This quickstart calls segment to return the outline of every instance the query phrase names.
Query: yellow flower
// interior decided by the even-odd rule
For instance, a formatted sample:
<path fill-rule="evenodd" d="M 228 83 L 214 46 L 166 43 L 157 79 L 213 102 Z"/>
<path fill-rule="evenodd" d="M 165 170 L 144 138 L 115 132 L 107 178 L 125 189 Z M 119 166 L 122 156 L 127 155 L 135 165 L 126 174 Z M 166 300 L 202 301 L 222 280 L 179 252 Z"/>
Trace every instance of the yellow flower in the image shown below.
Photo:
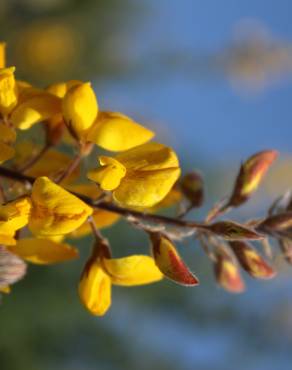
<path fill-rule="evenodd" d="M 14 126 L 22 130 L 28 129 L 33 125 L 37 123 L 48 119 L 56 115 L 61 113 L 61 99 L 58 97 L 43 90 L 34 88 L 29 86 L 27 87 L 23 87 L 23 91 L 20 95 L 19 100 L 17 105 L 12 112 L 10 117 L 10 121 L 14 124 Z"/>
<path fill-rule="evenodd" d="M 32 200 L 32 210 L 29 222 L 29 227 L 33 234 L 40 236 L 63 235 L 68 234 L 83 224 L 88 217 L 92 214 L 93 210 L 79 199 L 51 181 L 46 177 L 38 177 L 33 185 L 31 198 Z"/>
<path fill-rule="evenodd" d="M 102 167 L 88 172 L 88 178 L 98 183 L 103 190 L 113 191 L 114 200 L 118 203 L 123 206 L 134 208 L 149 208 L 160 202 L 168 193 L 178 178 L 180 174 L 179 162 L 175 153 L 172 149 L 161 144 L 153 142 L 136 147 L 120 154 L 114 158 L 101 156 L 99 159 Z"/>
<path fill-rule="evenodd" d="M 8 126 L 1 122 L 0 123 L 0 164 L 7 160 L 11 159 L 14 156 L 15 152 L 14 148 L 10 145 L 15 142 L 16 138 L 16 134 L 14 129 Z"/>
<path fill-rule="evenodd" d="M 111 285 L 131 286 L 149 284 L 161 280 L 163 276 L 155 265 L 154 261 L 151 257 L 142 255 L 134 255 L 122 258 L 115 259 L 102 257 L 93 256 L 88 261 L 82 274 L 78 289 L 80 298 L 82 302 L 89 312 L 95 315 L 101 316 L 104 315 L 111 305 Z"/>
<path fill-rule="evenodd" d="M 66 261 L 74 259 L 79 256 L 78 250 L 68 244 L 56 242 L 48 239 L 28 238 L 17 240 L 17 244 L 6 248 L 23 259 L 29 262 L 36 264 L 52 264 Z"/>
<path fill-rule="evenodd" d="M 15 244 L 15 240 L 14 237 L 15 231 L 20 229 L 25 226 L 28 222 L 31 209 L 31 203 L 29 197 L 24 197 L 10 202 L 4 205 L 0 205 L 0 244 L 11 245 Z"/>
<path fill-rule="evenodd" d="M 87 131 L 93 124 L 98 114 L 98 105 L 96 97 L 94 92 L 91 87 L 90 83 L 81 83 L 70 88 L 66 94 L 63 99 L 63 113 L 65 121 L 68 125 L 69 129 L 77 138 L 82 139 Z"/>
<path fill-rule="evenodd" d="M 128 117 L 118 112 L 101 112 L 98 116 L 97 120 L 88 133 L 87 138 L 88 141 L 93 142 L 104 149 L 117 152 L 124 151 L 145 143 L 153 138 L 154 134 L 153 132 L 145 128 Z"/>
<path fill-rule="evenodd" d="M 8 68 L 1 68 L 0 71 L 0 111 L 1 115 L 6 117 L 13 109 L 16 105 L 18 96 L 17 91 L 17 87 L 14 75 L 15 69 L 15 67 L 12 67 Z"/>
<path fill-rule="evenodd" d="M 82 141 L 92 142 L 107 150 L 114 151 L 124 151 L 139 145 L 143 144 L 148 141 L 154 136 L 153 132 L 145 128 L 128 117 L 120 113 L 114 112 L 99 112 L 97 99 L 90 83 L 78 83 L 78 81 L 72 81 L 71 86 L 64 84 L 59 84 L 51 87 L 51 91 L 61 96 L 65 93 L 63 100 L 63 113 L 65 121 L 71 132 L 76 138 Z"/>

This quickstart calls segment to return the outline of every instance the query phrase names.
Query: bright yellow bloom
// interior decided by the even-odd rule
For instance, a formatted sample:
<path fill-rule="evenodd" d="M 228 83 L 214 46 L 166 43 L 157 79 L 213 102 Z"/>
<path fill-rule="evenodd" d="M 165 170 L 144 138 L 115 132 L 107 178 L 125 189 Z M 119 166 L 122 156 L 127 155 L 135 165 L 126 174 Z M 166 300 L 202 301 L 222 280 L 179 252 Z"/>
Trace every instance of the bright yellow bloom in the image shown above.
<path fill-rule="evenodd" d="M 70 80 L 66 82 L 61 82 L 53 84 L 47 87 L 46 91 L 60 98 L 64 98 L 64 97 L 68 91 L 69 90 L 73 87 L 78 85 L 82 84 L 82 81 L 76 80 Z"/>
<path fill-rule="evenodd" d="M 149 208 L 160 202 L 168 193 L 180 175 L 179 163 L 175 152 L 170 148 L 158 143 L 152 142 L 137 147 L 122 153 L 113 158 L 103 156 L 99 158 L 102 167 L 88 172 L 88 178 L 98 183 L 102 189 L 113 191 L 114 200 L 122 206 L 134 208 Z"/>
<path fill-rule="evenodd" d="M 27 225 L 31 209 L 31 203 L 29 197 L 24 197 L 10 202 L 4 205 L 0 205 L 0 244 L 11 245 L 15 244 L 14 235 L 16 230 L 18 230 Z"/>
<path fill-rule="evenodd" d="M 6 248 L 23 259 L 29 262 L 36 264 L 52 264 L 66 261 L 78 258 L 79 254 L 77 249 L 67 244 L 63 243 L 58 243 L 54 241 L 46 239 L 30 238 L 17 240 L 16 245 Z"/>
<path fill-rule="evenodd" d="M 152 139 L 154 135 L 153 132 L 145 128 L 128 117 L 118 112 L 101 112 L 98 116 L 97 120 L 91 129 L 88 133 L 87 138 L 88 141 L 93 142 L 104 149 L 117 152 L 124 151 L 145 143 Z"/>
<path fill-rule="evenodd" d="M 37 123 L 48 119 L 56 115 L 61 113 L 61 99 L 43 90 L 37 89 L 30 87 L 26 87 L 28 88 L 24 88 L 17 105 L 11 114 L 10 119 L 13 124 L 18 128 L 22 130 L 29 129 L 33 125 Z"/>
<path fill-rule="evenodd" d="M 73 132 L 76 137 L 80 139 L 84 138 L 86 132 L 93 124 L 98 114 L 98 105 L 96 97 L 94 92 L 91 87 L 90 83 L 81 83 L 70 88 L 64 97 L 63 102 L 63 113 L 65 121 L 68 126 L 70 131 Z"/>
<path fill-rule="evenodd" d="M 116 259 L 96 257 L 92 256 L 87 263 L 81 277 L 78 290 L 80 298 L 82 302 L 89 312 L 95 315 L 101 316 L 104 315 L 111 305 L 111 285 L 131 286 L 149 284 L 161 280 L 163 276 L 155 264 L 153 259 L 151 257 L 142 255 L 132 255 L 132 256 Z"/>
<path fill-rule="evenodd" d="M 1 68 L 0 71 L 0 112 L 2 116 L 7 116 L 13 109 L 16 106 L 18 97 L 17 90 L 16 82 L 14 77 L 15 67 L 11 67 L 9 68 Z"/>
<path fill-rule="evenodd" d="M 33 234 L 40 236 L 63 235 L 68 234 L 83 224 L 88 217 L 92 214 L 93 210 L 79 199 L 51 181 L 46 177 L 38 177 L 34 183 L 32 189 L 32 211 L 29 223 L 29 227 Z"/>

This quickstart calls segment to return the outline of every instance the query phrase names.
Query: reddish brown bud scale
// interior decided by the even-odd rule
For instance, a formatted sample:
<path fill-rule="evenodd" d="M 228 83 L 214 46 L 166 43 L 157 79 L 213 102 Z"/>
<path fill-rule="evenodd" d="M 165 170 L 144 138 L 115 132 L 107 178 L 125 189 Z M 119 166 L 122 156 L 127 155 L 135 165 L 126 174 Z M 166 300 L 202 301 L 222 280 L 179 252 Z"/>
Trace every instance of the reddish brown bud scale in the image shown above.
<path fill-rule="evenodd" d="M 254 230 L 252 229 L 237 223 L 229 221 L 220 221 L 204 227 L 204 228 L 209 231 L 227 240 L 240 240 L 244 239 L 255 240 L 259 240 L 263 238 L 263 236 L 259 234 Z"/>
<path fill-rule="evenodd" d="M 204 195 L 203 184 L 203 180 L 201 176 L 198 172 L 193 171 L 185 175 L 182 179 L 180 184 L 181 188 L 182 191 L 184 195 L 190 202 L 194 208 L 196 207 L 200 207 L 203 203 Z"/>
<path fill-rule="evenodd" d="M 231 206 L 236 207 L 240 205 L 250 198 L 253 192 L 257 189 L 260 182 L 273 162 L 278 156 L 278 152 L 274 150 L 266 150 L 258 153 L 250 157 L 246 162 L 241 165 L 240 171 L 235 182 L 233 193 L 230 198 L 228 205 Z"/>
<path fill-rule="evenodd" d="M 13 284 L 23 278 L 26 272 L 26 263 L 21 259 L 12 253 L 8 251 L 5 247 L 0 246 L 0 288 L 3 288 L 9 285 Z"/>
<path fill-rule="evenodd" d="M 233 241 L 229 243 L 240 264 L 244 270 L 248 272 L 252 277 L 262 279 L 268 279 L 272 278 L 276 275 L 276 271 L 262 258 L 258 252 L 247 243 L 242 241 Z"/>
<path fill-rule="evenodd" d="M 151 233 L 152 249 L 152 253 L 155 260 L 157 266 L 160 270 L 166 277 L 179 284 L 189 286 L 194 286 L 199 284 L 197 277 L 190 271 L 184 262 L 181 258 L 172 242 L 165 236 L 157 233 Z"/>
<path fill-rule="evenodd" d="M 242 279 L 237 265 L 231 258 L 224 254 L 218 253 L 216 257 L 217 260 L 214 264 L 214 271 L 217 283 L 223 288 L 228 291 L 232 293 L 242 293 L 245 289 L 245 285 Z"/>

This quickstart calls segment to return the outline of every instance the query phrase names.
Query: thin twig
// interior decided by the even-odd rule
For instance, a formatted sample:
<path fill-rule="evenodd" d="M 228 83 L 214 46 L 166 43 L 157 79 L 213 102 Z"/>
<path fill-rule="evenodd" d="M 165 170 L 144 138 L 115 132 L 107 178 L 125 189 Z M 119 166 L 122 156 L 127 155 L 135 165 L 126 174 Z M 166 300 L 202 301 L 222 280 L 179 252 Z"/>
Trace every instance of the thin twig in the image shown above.
<path fill-rule="evenodd" d="M 78 153 L 69 164 L 67 168 L 55 179 L 55 182 L 58 184 L 71 175 L 78 166 L 79 165 L 82 158 L 80 154 Z"/>
<path fill-rule="evenodd" d="M 74 192 L 70 192 L 83 201 L 91 207 L 105 210 L 119 214 L 125 217 L 133 217 L 139 220 L 142 220 L 146 222 L 159 223 L 171 225 L 173 226 L 189 228 L 206 229 L 206 225 L 202 223 L 198 222 L 194 222 L 182 220 L 170 217 L 148 213 L 145 213 L 140 211 L 124 208 L 107 201 L 96 202 L 91 198 L 81 194 Z M 35 178 L 4 167 L 0 166 L 0 177 L 9 178 L 16 181 L 33 184 L 35 180 Z"/>

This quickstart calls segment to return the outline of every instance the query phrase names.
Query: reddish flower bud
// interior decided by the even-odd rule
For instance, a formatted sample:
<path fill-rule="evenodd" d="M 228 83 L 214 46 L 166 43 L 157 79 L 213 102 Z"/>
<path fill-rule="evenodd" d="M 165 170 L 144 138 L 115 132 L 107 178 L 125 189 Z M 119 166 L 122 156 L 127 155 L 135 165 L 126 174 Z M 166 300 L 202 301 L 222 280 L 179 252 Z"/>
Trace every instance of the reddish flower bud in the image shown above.
<path fill-rule="evenodd" d="M 158 233 L 153 233 L 149 236 L 151 236 L 152 246 L 152 253 L 155 260 L 157 266 L 164 275 L 168 278 L 182 285 L 193 286 L 198 285 L 199 282 L 195 275 L 190 271 L 181 258 L 172 242 L 165 236 Z"/>
<path fill-rule="evenodd" d="M 240 293 L 244 291 L 245 287 L 244 281 L 242 279 L 237 265 L 231 258 L 224 254 L 219 252 L 216 256 L 216 261 L 214 265 L 214 269 L 215 275 L 217 282 L 221 287 L 230 292 L 235 293 Z"/>
<path fill-rule="evenodd" d="M 247 271 L 249 274 L 255 278 L 265 279 L 269 279 L 275 276 L 276 272 L 260 255 L 255 249 L 245 242 L 239 241 L 234 241 L 229 243 L 239 262 L 243 269 Z"/>
<path fill-rule="evenodd" d="M 263 232 L 269 233 L 273 235 L 278 234 L 287 234 L 292 231 L 292 212 L 284 212 L 266 218 L 262 222 L 257 225 L 256 229 Z"/>
<path fill-rule="evenodd" d="M 255 192 L 268 169 L 272 163 L 278 156 L 278 152 L 274 150 L 269 150 L 260 152 L 250 157 L 241 167 L 235 183 L 233 193 L 227 205 L 236 207 L 240 205 L 250 198 L 253 192 Z"/>

